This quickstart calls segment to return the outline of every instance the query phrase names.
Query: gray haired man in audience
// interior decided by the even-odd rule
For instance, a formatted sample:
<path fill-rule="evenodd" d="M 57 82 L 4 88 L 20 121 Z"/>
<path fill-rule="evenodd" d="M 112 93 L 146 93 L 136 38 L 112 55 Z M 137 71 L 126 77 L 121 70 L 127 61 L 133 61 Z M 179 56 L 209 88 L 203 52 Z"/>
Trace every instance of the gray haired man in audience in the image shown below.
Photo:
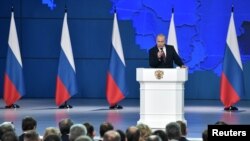
<path fill-rule="evenodd" d="M 76 138 L 82 135 L 87 135 L 87 131 L 86 127 L 82 124 L 75 124 L 71 126 L 69 136 L 69 141 L 75 141 Z"/>

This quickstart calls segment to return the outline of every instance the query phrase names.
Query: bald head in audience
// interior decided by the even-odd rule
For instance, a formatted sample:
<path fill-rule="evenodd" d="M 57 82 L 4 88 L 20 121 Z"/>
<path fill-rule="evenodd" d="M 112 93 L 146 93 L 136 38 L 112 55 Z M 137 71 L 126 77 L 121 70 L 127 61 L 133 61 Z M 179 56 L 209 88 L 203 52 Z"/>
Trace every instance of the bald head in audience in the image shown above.
<path fill-rule="evenodd" d="M 135 126 L 133 126 L 129 127 L 126 131 L 126 133 L 127 141 L 139 141 L 140 137 L 140 133 L 139 129 Z"/>
<path fill-rule="evenodd" d="M 105 133 L 103 137 L 103 141 L 121 141 L 121 138 L 118 132 L 114 130 L 110 130 L 106 132 Z"/>
<path fill-rule="evenodd" d="M 157 135 L 151 135 L 145 140 L 148 141 L 162 141 L 162 139 Z"/>

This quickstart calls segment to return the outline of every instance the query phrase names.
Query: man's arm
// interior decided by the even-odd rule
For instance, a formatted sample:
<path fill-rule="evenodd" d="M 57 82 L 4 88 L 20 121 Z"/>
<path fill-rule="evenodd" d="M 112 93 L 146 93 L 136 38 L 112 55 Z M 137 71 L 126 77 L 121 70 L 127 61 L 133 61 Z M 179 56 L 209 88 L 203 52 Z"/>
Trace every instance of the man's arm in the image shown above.
<path fill-rule="evenodd" d="M 185 67 L 185 66 L 182 60 L 175 50 L 173 46 L 172 48 L 173 52 L 173 56 L 175 64 L 176 64 L 181 67 Z"/>

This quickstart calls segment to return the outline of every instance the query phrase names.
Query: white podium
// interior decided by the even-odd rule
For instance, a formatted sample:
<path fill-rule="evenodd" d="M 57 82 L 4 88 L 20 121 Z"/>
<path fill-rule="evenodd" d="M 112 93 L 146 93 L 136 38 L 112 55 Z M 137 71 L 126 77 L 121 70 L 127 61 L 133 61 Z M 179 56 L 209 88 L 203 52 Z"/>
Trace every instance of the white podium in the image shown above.
<path fill-rule="evenodd" d="M 186 121 L 184 117 L 184 84 L 186 80 L 187 82 L 188 76 L 188 70 L 185 68 L 161 69 L 143 68 L 136 68 L 136 79 L 140 84 L 140 118 L 137 124 L 142 123 L 147 124 L 150 128 L 154 130 L 161 129 L 165 129 L 166 125 L 170 122 L 174 122 L 178 120 Z"/>

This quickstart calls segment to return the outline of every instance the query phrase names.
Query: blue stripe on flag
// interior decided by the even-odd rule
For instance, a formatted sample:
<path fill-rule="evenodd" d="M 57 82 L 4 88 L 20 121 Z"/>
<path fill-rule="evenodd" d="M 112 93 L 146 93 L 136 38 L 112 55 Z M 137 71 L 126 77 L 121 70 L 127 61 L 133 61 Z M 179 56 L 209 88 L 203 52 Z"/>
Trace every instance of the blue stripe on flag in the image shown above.
<path fill-rule="evenodd" d="M 71 66 L 64 52 L 61 50 L 60 54 L 59 65 L 58 71 L 58 75 L 69 92 L 72 97 L 74 95 L 78 93 L 77 88 L 76 76 L 75 72 Z"/>
<path fill-rule="evenodd" d="M 227 44 L 227 46 L 226 47 L 224 60 L 223 67 L 224 72 L 227 78 L 233 87 L 240 97 L 244 95 L 244 94 L 243 71 L 240 67 L 233 55 Z M 237 75 L 239 76 L 236 76 Z"/>
<path fill-rule="evenodd" d="M 23 70 L 21 66 L 17 60 L 17 59 L 14 54 L 10 48 L 11 47 L 8 47 L 6 66 L 6 72 L 12 82 L 13 83 L 20 94 L 22 97 L 25 93 L 24 82 L 23 74 Z"/>

